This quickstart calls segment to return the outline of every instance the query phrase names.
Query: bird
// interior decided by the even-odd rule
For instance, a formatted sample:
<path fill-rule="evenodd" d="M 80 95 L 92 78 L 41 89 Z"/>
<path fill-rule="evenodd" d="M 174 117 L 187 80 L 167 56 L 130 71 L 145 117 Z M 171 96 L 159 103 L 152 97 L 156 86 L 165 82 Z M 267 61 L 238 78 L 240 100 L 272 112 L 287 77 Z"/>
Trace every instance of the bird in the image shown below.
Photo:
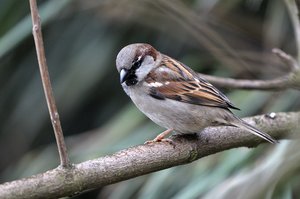
<path fill-rule="evenodd" d="M 232 109 L 238 109 L 225 95 L 210 83 L 200 76 L 190 68 L 184 64 L 158 51 L 148 43 L 134 43 L 126 46 L 121 49 L 117 55 L 116 60 L 116 68 L 119 73 L 121 86 L 126 93 L 131 99 L 138 109 L 142 112 L 155 123 L 167 130 L 158 135 L 158 136 L 150 142 L 162 142 L 168 134 L 172 132 L 180 134 L 194 134 L 202 131 L 204 128 L 212 126 L 231 126 L 240 128 L 261 138 L 273 144 L 279 142 L 267 134 L 259 130 L 233 114 Z"/>

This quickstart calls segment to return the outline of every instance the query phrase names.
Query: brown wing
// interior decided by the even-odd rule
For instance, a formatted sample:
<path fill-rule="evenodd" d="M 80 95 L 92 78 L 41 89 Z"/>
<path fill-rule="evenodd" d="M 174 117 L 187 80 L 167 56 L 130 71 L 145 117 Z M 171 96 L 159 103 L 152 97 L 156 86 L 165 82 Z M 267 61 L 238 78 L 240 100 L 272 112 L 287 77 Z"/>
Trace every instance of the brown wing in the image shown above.
<path fill-rule="evenodd" d="M 197 76 L 191 69 L 184 65 L 168 57 L 164 57 L 162 61 L 163 65 L 151 71 L 148 77 L 145 81 L 150 86 L 149 93 L 152 97 L 159 99 L 164 99 L 166 98 L 187 103 L 199 105 L 211 106 L 224 108 L 228 109 L 229 108 L 238 109 L 230 102 L 228 98 L 212 85 L 205 80 Z"/>

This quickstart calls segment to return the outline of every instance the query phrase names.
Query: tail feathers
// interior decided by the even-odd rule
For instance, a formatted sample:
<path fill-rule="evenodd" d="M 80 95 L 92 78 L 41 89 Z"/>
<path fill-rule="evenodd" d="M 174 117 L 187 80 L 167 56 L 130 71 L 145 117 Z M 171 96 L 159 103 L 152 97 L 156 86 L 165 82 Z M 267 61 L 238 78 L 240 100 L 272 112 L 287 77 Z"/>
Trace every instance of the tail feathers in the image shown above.
<path fill-rule="evenodd" d="M 273 138 L 269 135 L 263 132 L 262 132 L 251 125 L 247 123 L 239 118 L 238 119 L 237 116 L 235 121 L 231 123 L 232 125 L 243 129 L 246 130 L 251 133 L 264 139 L 269 142 L 273 144 L 279 143 L 278 141 Z"/>

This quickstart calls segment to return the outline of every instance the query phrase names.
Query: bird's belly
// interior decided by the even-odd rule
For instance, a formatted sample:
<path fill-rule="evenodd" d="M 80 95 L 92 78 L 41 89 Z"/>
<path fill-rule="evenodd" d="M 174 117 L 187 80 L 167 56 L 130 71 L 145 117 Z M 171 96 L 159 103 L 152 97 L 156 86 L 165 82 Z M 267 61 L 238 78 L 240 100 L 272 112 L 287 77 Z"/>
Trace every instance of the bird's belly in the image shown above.
<path fill-rule="evenodd" d="M 147 95 L 131 95 L 130 97 L 137 107 L 149 118 L 154 122 L 162 127 L 169 129 L 173 129 L 179 133 L 195 133 L 199 132 L 208 126 L 211 126 L 213 121 L 212 114 L 213 108 L 209 107 L 202 106 L 189 104 L 169 99 L 162 100 L 153 98 Z"/>

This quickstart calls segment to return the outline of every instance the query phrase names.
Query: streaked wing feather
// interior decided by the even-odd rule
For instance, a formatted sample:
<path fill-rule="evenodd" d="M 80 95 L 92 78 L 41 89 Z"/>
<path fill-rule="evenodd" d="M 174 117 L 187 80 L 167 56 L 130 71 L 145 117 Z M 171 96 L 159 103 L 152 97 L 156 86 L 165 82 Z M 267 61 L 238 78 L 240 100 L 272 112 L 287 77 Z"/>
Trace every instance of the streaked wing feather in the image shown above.
<path fill-rule="evenodd" d="M 199 77 L 190 69 L 179 62 L 177 62 L 168 57 L 168 59 L 163 60 L 163 64 L 168 67 L 164 67 L 162 66 L 150 72 L 149 77 L 145 80 L 149 84 L 157 82 L 161 82 L 162 85 L 155 87 L 151 87 L 149 91 L 150 95 L 158 99 L 162 99 L 166 98 L 187 103 L 198 105 L 210 106 L 224 108 L 228 109 L 229 108 L 238 109 L 231 103 L 227 97 L 207 81 Z M 182 75 L 182 71 L 184 71 L 184 75 Z"/>

